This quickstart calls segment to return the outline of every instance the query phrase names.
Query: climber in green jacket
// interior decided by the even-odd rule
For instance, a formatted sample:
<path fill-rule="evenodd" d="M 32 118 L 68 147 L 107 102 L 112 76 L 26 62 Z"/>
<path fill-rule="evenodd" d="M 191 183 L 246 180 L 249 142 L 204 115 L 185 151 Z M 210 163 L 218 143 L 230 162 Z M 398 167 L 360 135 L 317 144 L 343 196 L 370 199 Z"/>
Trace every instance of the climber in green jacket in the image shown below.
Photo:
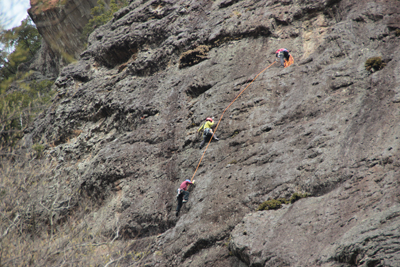
<path fill-rule="evenodd" d="M 217 141 L 219 141 L 219 140 L 215 134 L 213 135 L 213 132 L 212 127 L 213 127 L 215 123 L 212 118 L 208 117 L 207 116 L 205 123 L 201 125 L 202 126 L 198 129 L 198 133 L 199 132 L 203 131 L 203 140 L 201 143 L 199 148 L 202 149 L 202 148 L 206 142 L 209 142 L 210 138 L 213 136 L 213 139 Z"/>

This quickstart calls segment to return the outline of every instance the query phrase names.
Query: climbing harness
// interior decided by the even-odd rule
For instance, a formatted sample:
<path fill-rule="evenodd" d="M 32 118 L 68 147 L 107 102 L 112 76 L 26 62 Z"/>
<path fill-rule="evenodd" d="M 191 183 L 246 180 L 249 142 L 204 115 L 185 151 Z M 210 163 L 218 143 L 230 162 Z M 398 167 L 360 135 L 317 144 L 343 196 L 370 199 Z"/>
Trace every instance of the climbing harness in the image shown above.
<path fill-rule="evenodd" d="M 212 130 L 211 128 L 208 128 L 204 129 L 204 135 L 208 136 L 212 136 L 213 135 Z"/>
<path fill-rule="evenodd" d="M 257 74 L 255 78 L 243 89 L 225 109 L 222 113 L 210 139 L 203 153 L 192 177 L 190 181 L 192 182 L 204 156 L 208 148 L 208 147 L 212 140 L 214 135 L 217 130 L 220 123 L 222 119 L 224 114 L 227 110 L 237 99 L 258 77 L 260 75 L 274 64 L 277 62 L 275 60 L 274 62 Z M 285 63 L 285 67 L 286 67 L 291 65 L 292 63 L 293 65 L 293 57 L 290 56 L 288 63 L 288 65 L 286 66 L 286 61 Z M 291 57 L 291 61 L 290 59 Z"/>

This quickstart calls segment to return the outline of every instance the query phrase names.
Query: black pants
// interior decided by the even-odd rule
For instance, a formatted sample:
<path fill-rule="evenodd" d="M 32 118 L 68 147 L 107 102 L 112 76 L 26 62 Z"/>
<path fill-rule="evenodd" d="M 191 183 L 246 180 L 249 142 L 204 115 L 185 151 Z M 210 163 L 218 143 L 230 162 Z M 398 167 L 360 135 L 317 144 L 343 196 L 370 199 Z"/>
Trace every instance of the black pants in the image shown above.
<path fill-rule="evenodd" d="M 281 52 L 280 51 L 278 55 L 277 55 L 280 59 L 281 66 L 284 66 L 284 59 L 289 60 L 289 52 L 285 51 Z"/>
<path fill-rule="evenodd" d="M 204 143 L 208 143 L 211 138 L 212 134 L 211 135 L 207 135 L 203 134 L 203 140 L 200 145 L 200 149 L 206 144 Z M 216 140 L 218 139 L 216 135 L 214 133 L 213 139 Z"/>
<path fill-rule="evenodd" d="M 189 196 L 189 192 L 187 191 L 181 191 L 181 192 L 177 198 L 178 204 L 176 210 L 176 211 L 178 214 L 182 206 L 183 202 L 183 200 L 184 200 L 188 201 Z"/>

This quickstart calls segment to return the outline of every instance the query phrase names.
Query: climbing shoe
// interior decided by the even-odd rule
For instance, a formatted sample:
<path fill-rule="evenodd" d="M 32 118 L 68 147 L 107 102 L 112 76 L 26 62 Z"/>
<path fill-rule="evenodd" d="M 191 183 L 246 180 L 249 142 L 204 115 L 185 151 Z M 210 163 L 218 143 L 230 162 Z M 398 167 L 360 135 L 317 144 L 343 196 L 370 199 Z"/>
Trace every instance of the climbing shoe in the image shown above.
<path fill-rule="evenodd" d="M 181 201 L 184 203 L 189 202 L 186 200 Z"/>

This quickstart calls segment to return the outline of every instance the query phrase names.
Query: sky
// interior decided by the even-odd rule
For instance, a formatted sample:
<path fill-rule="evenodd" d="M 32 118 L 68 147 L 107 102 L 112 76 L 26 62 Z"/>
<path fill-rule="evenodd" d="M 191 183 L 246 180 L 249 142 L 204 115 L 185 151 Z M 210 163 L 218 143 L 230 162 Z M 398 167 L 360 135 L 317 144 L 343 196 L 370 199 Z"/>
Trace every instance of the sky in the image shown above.
<path fill-rule="evenodd" d="M 27 11 L 27 10 L 30 6 L 30 0 L 0 0 L 0 23 L 6 29 L 10 29 L 14 27 L 19 26 L 22 20 L 26 18 L 28 16 Z"/>

